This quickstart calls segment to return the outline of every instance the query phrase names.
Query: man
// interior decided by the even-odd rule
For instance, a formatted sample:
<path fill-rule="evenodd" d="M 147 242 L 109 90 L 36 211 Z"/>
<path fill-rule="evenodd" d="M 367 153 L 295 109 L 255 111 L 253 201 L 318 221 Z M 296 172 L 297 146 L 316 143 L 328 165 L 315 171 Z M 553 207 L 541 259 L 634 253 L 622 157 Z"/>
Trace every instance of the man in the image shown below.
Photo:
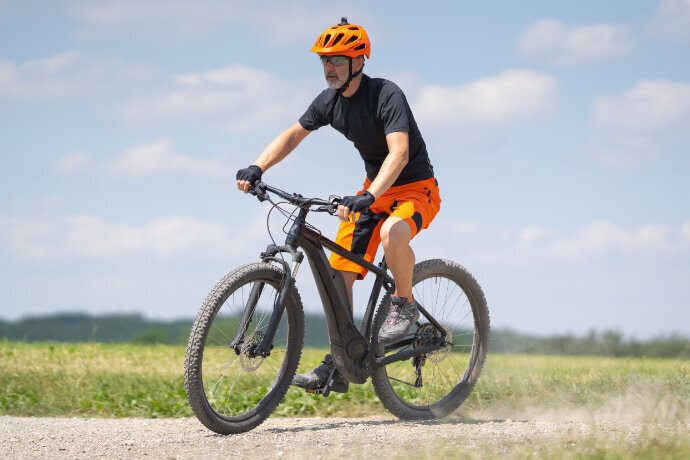
<path fill-rule="evenodd" d="M 415 257 L 409 243 L 418 232 L 427 227 L 439 210 L 441 201 L 438 188 L 423 140 L 403 92 L 392 82 L 363 74 L 364 58 L 370 56 L 370 43 L 364 28 L 349 24 L 344 17 L 340 23 L 329 28 L 320 35 L 311 51 L 320 56 L 328 89 L 319 94 L 296 124 L 286 130 L 273 140 L 253 164 L 237 172 L 237 187 L 246 193 L 267 169 L 284 159 L 312 131 L 329 124 L 354 143 L 364 161 L 367 175 L 362 190 L 355 195 L 343 197 L 338 208 L 338 217 L 342 220 L 335 242 L 373 263 L 379 243 L 383 245 L 386 261 L 395 280 L 395 290 L 391 308 L 378 337 L 386 344 L 406 336 L 420 315 L 412 291 L 412 281 Z M 333 367 L 331 356 L 327 355 L 322 364 L 308 373 L 296 375 L 292 384 L 311 390 L 324 387 Z M 330 259 L 331 266 L 343 274 L 351 305 L 353 282 L 366 276 L 366 270 L 332 252 Z M 338 376 L 334 381 L 331 391 L 346 392 L 349 384 Z"/>

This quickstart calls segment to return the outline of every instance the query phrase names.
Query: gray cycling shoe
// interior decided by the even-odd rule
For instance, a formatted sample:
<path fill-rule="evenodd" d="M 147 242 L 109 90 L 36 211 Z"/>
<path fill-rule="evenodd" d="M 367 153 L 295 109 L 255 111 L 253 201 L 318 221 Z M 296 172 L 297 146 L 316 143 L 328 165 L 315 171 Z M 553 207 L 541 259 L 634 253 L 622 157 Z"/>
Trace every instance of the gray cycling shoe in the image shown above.
<path fill-rule="evenodd" d="M 313 370 L 303 374 L 296 374 L 293 378 L 292 385 L 306 389 L 308 392 L 313 393 L 324 389 L 329 378 L 334 368 L 334 365 L 331 354 L 327 354 L 321 364 Z M 350 384 L 342 378 L 336 370 L 334 377 L 333 384 L 330 391 L 342 393 L 347 393 Z"/>
<path fill-rule="evenodd" d="M 417 307 L 417 302 L 413 301 L 408 303 L 406 298 L 391 296 L 391 306 L 383 325 L 381 327 L 378 338 L 380 342 L 387 344 L 395 342 L 402 339 L 408 334 L 411 327 L 419 319 L 419 311 Z"/>

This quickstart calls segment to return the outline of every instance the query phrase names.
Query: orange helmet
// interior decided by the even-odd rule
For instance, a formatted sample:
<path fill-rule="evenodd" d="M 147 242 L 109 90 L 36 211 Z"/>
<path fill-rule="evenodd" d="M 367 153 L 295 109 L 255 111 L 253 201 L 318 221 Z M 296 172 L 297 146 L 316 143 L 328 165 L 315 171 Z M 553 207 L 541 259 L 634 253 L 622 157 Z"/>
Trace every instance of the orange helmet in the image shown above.
<path fill-rule="evenodd" d="M 368 59 L 370 55 L 370 43 L 366 31 L 361 26 L 349 24 L 346 17 L 343 17 L 340 23 L 329 28 L 320 35 L 311 50 L 321 55 L 341 55 L 353 58 L 364 54 Z"/>

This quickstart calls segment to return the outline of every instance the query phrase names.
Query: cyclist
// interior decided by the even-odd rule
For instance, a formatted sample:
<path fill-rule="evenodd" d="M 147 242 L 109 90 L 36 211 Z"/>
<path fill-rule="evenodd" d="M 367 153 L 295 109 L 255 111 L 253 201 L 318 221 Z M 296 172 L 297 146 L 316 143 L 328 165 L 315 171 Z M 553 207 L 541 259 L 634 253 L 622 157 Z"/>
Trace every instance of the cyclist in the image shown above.
<path fill-rule="evenodd" d="M 415 257 L 409 243 L 417 233 L 428 226 L 440 209 L 441 198 L 424 142 L 403 92 L 393 82 L 380 78 L 372 78 L 362 73 L 365 57 L 370 57 L 370 41 L 363 27 L 347 23 L 347 18 L 342 18 L 341 22 L 325 30 L 318 38 L 311 50 L 320 56 L 328 88 L 319 94 L 296 124 L 279 134 L 266 148 L 253 164 L 237 172 L 237 187 L 246 193 L 261 177 L 265 171 L 285 158 L 311 132 L 325 125 L 331 125 L 354 144 L 365 163 L 366 176 L 362 190 L 351 196 L 345 196 L 338 207 L 338 216 L 341 222 L 335 242 L 373 263 L 378 246 L 382 244 L 386 260 L 395 281 L 395 291 L 391 299 L 391 307 L 378 337 L 384 343 L 393 342 L 405 336 L 420 315 L 411 289 Z M 327 355 L 321 365 L 308 373 L 296 375 L 292 384 L 309 390 L 323 388 L 333 368 L 332 356 Z M 352 287 L 355 280 L 364 278 L 368 271 L 332 252 L 330 265 L 342 273 L 352 306 Z M 337 375 L 331 391 L 346 392 L 349 384 Z"/>

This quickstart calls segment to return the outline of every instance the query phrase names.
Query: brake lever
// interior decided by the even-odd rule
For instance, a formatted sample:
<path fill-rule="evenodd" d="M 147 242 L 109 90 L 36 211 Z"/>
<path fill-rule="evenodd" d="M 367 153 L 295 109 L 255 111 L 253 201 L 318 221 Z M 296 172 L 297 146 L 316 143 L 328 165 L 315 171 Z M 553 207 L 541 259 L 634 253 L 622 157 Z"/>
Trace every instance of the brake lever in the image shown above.
<path fill-rule="evenodd" d="M 326 212 L 333 216 L 337 214 L 337 206 L 335 205 L 323 205 L 325 206 L 320 206 L 315 210 L 321 212 Z"/>
<path fill-rule="evenodd" d="M 249 189 L 248 193 L 257 197 L 260 202 L 266 201 L 269 198 L 267 193 L 266 193 L 265 189 L 261 190 L 261 185 L 266 185 L 262 182 L 257 182 L 257 184 Z"/>
<path fill-rule="evenodd" d="M 331 204 L 327 206 L 322 206 L 326 212 L 333 216 L 337 215 L 337 210 L 342 197 L 341 197 L 337 195 L 330 195 L 328 199 L 329 200 Z"/>

